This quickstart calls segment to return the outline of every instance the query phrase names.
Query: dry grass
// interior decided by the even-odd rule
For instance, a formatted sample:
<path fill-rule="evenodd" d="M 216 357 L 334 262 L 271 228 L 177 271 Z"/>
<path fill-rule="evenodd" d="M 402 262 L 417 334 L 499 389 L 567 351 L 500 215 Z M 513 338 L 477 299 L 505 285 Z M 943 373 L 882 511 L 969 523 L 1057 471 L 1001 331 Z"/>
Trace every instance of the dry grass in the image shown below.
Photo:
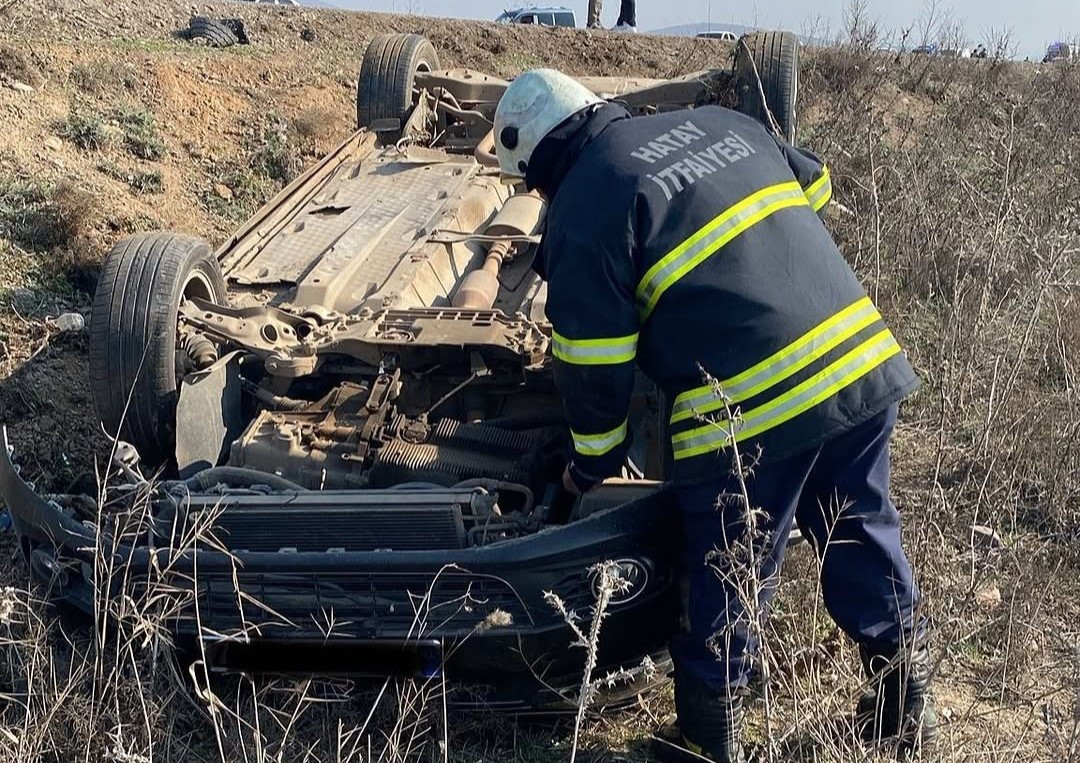
<path fill-rule="evenodd" d="M 25 53 L 7 44 L 0 44 L 0 75 L 5 75 L 13 80 L 37 87 L 41 82 L 41 74 Z"/>
<path fill-rule="evenodd" d="M 339 110 L 324 106 L 309 106 L 291 119 L 293 129 L 300 139 L 306 155 L 316 155 L 329 149 L 333 143 L 345 130 L 345 119 Z"/>
<path fill-rule="evenodd" d="M 10 176 L 0 178 L 0 236 L 25 249 L 36 251 L 67 249 L 77 246 L 80 240 L 92 231 L 95 221 L 95 205 L 93 196 L 73 181 L 64 180 L 51 187 L 41 185 L 29 180 Z"/>
<path fill-rule="evenodd" d="M 71 71 L 70 78 L 75 87 L 84 93 L 99 97 L 122 91 L 135 91 L 138 85 L 138 72 L 132 64 L 121 61 L 100 59 L 76 65 Z"/>

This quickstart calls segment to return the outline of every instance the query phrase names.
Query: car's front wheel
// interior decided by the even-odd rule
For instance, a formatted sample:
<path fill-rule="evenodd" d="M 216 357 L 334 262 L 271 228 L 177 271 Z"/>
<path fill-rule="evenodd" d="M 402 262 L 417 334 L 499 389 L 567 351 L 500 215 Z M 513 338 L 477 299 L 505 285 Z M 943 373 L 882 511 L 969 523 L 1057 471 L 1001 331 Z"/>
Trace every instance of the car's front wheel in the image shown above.
<path fill-rule="evenodd" d="M 118 243 L 106 257 L 95 295 L 90 324 L 90 386 L 96 412 L 107 432 L 134 445 L 144 461 L 157 465 L 172 461 L 175 442 L 175 415 L 180 382 L 177 355 L 177 316 L 182 301 L 196 297 L 224 305 L 227 287 L 219 264 L 205 240 L 171 233 L 149 233 L 132 236 Z"/>

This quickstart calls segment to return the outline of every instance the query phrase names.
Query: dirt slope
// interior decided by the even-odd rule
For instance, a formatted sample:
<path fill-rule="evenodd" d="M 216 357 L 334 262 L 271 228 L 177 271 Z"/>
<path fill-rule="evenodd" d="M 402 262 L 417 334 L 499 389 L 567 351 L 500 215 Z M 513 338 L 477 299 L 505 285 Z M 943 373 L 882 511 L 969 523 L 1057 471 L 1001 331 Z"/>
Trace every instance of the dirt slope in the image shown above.
<path fill-rule="evenodd" d="M 832 167 L 838 201 L 827 222 L 924 378 L 924 388 L 905 405 L 895 451 L 896 495 L 933 621 L 944 726 L 940 761 L 1075 759 L 1080 718 L 1076 623 L 1080 621 L 1080 450 L 1075 448 L 1080 412 L 1075 392 L 1080 310 L 1074 298 L 1080 239 L 1080 115 L 1059 105 L 1080 102 L 1080 69 L 876 56 L 859 47 L 809 52 L 804 83 L 802 141 L 823 154 Z M 7 424 L 26 472 L 49 490 L 94 486 L 94 456 L 105 447 L 94 426 L 85 381 L 85 333 L 58 331 L 50 318 L 68 310 L 87 314 L 97 267 L 111 242 L 137 229 L 176 228 L 219 241 L 275 189 L 351 131 L 356 70 L 370 36 L 381 31 L 419 32 L 433 39 L 446 65 L 464 65 L 506 76 L 536 65 L 550 65 L 578 74 L 672 76 L 726 61 L 730 49 L 712 42 L 316 10 L 199 3 L 193 12 L 243 17 L 254 44 L 220 51 L 177 40 L 194 6 L 174 0 L 142 3 L 108 0 L 0 2 L 0 421 Z M 30 613 L 0 597 L 0 753 L 15 761 L 34 739 L 47 738 L 52 759 L 248 760 L 245 744 L 291 760 L 345 760 L 330 741 L 368 714 L 364 701 L 286 704 L 256 735 L 245 715 L 219 743 L 206 713 L 145 683 L 138 709 L 119 701 L 86 723 L 79 712 L 102 687 L 92 681 L 65 700 L 59 719 L 7 700 L 4 687 L 27 680 Z M 851 760 L 850 746 L 831 743 L 821 719 L 845 712 L 859 691 L 855 657 L 819 605 L 814 562 L 804 548 L 789 560 L 770 635 L 776 705 L 755 704 L 756 724 L 768 711 L 789 760 Z M 457 721 L 448 736 L 454 760 L 566 759 L 565 734 L 547 731 L 535 735 L 499 718 Z M 666 706 L 662 697 L 639 711 L 591 723 L 587 744 L 597 759 L 643 759 L 641 741 Z M 25 588 L 26 571 L 15 555 L 0 567 L 0 581 Z M 65 654 L 46 643 L 33 659 Z M 271 692 L 294 698 L 298 688 L 277 686 Z M 306 723 L 286 724 L 294 710 Z"/>

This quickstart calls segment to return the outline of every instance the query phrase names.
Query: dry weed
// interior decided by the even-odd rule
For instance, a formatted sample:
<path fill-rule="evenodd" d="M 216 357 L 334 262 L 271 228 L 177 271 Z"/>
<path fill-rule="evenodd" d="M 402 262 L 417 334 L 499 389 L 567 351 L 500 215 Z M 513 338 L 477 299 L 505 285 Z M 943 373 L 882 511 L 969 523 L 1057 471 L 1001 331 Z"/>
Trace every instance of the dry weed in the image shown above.
<path fill-rule="evenodd" d="M 133 91 L 138 87 L 139 79 L 135 67 L 130 63 L 113 60 L 104 60 L 100 59 L 77 65 L 71 71 L 71 81 L 78 89 L 87 94 L 100 97 L 120 90 Z"/>
<path fill-rule="evenodd" d="M 0 75 L 5 75 L 13 80 L 36 87 L 41 83 L 42 77 L 37 68 L 23 52 L 10 45 L 0 43 Z"/>
<path fill-rule="evenodd" d="M 339 109 L 319 106 L 308 106 L 291 119 L 293 129 L 305 145 L 306 153 L 316 155 L 329 148 L 334 141 L 344 135 L 346 131 L 345 120 Z"/>

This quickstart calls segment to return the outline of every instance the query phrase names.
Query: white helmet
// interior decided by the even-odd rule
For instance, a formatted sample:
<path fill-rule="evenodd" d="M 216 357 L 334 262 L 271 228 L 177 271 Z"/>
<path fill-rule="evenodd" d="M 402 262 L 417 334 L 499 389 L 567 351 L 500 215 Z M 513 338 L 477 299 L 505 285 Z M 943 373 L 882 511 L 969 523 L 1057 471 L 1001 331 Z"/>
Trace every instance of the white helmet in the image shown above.
<path fill-rule="evenodd" d="M 503 176 L 518 178 L 524 177 L 531 157 L 538 144 L 556 127 L 575 114 L 604 100 L 567 75 L 551 69 L 537 69 L 523 73 L 511 82 L 497 106 L 494 122 L 495 148 Z"/>

